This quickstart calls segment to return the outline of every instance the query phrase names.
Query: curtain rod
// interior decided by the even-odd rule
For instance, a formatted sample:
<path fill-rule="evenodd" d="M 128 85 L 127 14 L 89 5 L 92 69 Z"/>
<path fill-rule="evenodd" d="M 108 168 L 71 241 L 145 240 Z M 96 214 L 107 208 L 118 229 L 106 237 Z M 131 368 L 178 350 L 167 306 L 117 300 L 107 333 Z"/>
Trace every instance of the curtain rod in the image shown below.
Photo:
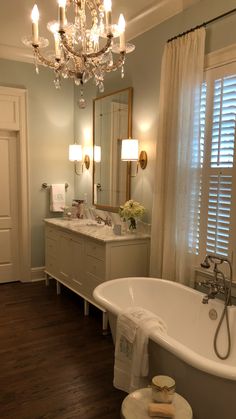
<path fill-rule="evenodd" d="M 191 32 L 192 32 L 195 30 L 208 25 L 225 17 L 236 12 L 236 8 L 233 9 L 216 17 L 201 24 L 190 29 L 175 36 L 167 40 L 167 44 L 168 43 Z"/>

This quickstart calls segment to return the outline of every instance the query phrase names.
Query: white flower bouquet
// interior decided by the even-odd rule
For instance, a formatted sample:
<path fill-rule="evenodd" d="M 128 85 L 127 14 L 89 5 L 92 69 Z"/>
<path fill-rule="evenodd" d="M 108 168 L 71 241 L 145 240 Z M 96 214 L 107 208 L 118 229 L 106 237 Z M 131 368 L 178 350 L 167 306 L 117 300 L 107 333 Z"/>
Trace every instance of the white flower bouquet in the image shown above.
<path fill-rule="evenodd" d="M 140 203 L 133 200 L 129 200 L 122 206 L 120 206 L 119 210 L 119 214 L 121 218 L 126 221 L 126 220 L 130 221 L 130 227 L 129 225 L 130 230 L 132 230 L 136 229 L 136 219 L 142 217 L 145 211 L 145 209 Z"/>

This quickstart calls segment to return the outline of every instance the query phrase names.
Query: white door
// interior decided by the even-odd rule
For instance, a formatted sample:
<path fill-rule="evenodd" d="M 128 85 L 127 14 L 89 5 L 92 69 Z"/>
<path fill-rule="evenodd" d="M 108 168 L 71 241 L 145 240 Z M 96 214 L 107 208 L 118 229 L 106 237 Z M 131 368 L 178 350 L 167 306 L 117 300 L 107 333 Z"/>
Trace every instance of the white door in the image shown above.
<path fill-rule="evenodd" d="M 27 95 L 26 90 L 0 86 L 0 283 L 5 282 L 19 280 L 23 282 L 27 282 L 31 280 L 30 235 L 30 216 L 29 195 L 27 137 L 27 120 L 26 113 Z"/>
<path fill-rule="evenodd" d="M 18 228 L 18 206 L 19 206 L 17 182 L 17 141 L 18 137 L 16 131 L 0 130 L 0 283 L 1 283 L 19 280 L 19 269 Z"/>

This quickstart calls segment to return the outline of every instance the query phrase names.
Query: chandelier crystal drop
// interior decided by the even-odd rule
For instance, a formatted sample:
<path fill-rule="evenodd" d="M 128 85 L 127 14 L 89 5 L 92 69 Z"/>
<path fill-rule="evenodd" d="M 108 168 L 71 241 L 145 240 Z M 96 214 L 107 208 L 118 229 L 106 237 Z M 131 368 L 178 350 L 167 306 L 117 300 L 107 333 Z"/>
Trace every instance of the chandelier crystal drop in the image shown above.
<path fill-rule="evenodd" d="M 112 18 L 111 14 L 112 8 L 111 0 L 58 0 L 58 21 L 53 21 L 48 23 L 47 27 L 54 37 L 54 52 L 50 57 L 46 53 L 42 55 L 41 48 L 46 48 L 49 44 L 48 40 L 39 36 L 39 13 L 37 5 L 34 5 L 31 16 L 32 22 L 32 36 L 24 37 L 22 41 L 26 46 L 33 47 L 36 72 L 38 73 L 38 64 L 41 64 L 52 69 L 55 75 L 54 82 L 56 88 L 60 88 L 62 79 L 70 78 L 74 79 L 75 84 L 82 86 L 93 78 L 101 93 L 104 91 L 104 80 L 105 74 L 120 69 L 122 79 L 124 76 L 124 66 L 126 54 L 133 51 L 136 48 L 131 44 L 125 43 L 125 21 L 122 13 L 117 24 L 112 24 Z M 69 21 L 69 10 L 68 9 L 73 7 L 73 23 Z M 83 104 L 83 92 L 81 97 Z"/>

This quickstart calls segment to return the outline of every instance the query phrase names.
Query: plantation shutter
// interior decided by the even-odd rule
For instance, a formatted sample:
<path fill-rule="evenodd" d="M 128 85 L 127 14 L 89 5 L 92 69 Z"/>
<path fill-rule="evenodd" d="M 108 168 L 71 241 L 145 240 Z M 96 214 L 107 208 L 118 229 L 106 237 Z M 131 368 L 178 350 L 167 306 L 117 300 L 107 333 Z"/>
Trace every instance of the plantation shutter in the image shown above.
<path fill-rule="evenodd" d="M 227 176 L 220 173 L 210 175 L 209 184 L 208 206 L 207 221 L 208 219 L 207 230 L 206 253 L 211 253 L 220 255 L 226 257 L 230 255 L 230 231 L 231 211 L 232 189 L 232 176 Z"/>
<path fill-rule="evenodd" d="M 228 74 L 232 69 L 232 65 L 216 70 L 210 70 L 207 75 L 202 91 L 201 124 L 201 147 L 203 151 L 203 162 L 200 216 L 200 224 L 199 254 L 202 259 L 205 254 L 217 254 L 224 257 L 232 258 L 233 246 L 235 238 L 233 215 L 233 210 L 235 203 L 234 189 L 236 180 L 235 153 L 236 106 L 236 67 L 234 64 L 234 74 Z"/>

